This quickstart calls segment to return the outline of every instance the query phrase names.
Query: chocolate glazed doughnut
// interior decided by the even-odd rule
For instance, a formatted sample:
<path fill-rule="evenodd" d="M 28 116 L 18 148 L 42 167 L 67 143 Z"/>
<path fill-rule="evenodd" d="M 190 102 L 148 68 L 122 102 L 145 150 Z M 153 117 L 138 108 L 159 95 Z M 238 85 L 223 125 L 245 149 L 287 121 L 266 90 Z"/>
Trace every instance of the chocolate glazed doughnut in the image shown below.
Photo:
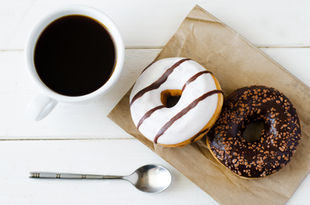
<path fill-rule="evenodd" d="M 276 172 L 286 165 L 290 160 L 295 151 L 301 137 L 300 123 L 295 109 L 287 97 L 275 89 L 262 86 L 251 86 L 242 88 L 235 91 L 230 95 L 223 106 L 223 110 L 218 120 L 215 125 L 208 134 L 207 141 L 208 146 L 213 156 L 222 164 L 238 175 L 247 178 L 254 178 L 263 177 Z M 247 126 L 254 122 L 263 122 L 262 135 L 254 141 L 250 142 L 242 135 Z"/>

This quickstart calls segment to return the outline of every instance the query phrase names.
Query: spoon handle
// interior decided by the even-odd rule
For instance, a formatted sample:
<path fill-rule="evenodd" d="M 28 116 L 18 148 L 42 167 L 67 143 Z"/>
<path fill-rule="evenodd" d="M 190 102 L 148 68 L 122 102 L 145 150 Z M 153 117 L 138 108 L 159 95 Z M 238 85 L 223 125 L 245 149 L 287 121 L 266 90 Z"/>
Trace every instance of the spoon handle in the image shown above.
<path fill-rule="evenodd" d="M 53 179 L 123 179 L 123 176 L 106 175 L 102 175 L 84 174 L 64 173 L 48 172 L 31 172 L 30 174 L 30 178 L 34 178 Z"/>

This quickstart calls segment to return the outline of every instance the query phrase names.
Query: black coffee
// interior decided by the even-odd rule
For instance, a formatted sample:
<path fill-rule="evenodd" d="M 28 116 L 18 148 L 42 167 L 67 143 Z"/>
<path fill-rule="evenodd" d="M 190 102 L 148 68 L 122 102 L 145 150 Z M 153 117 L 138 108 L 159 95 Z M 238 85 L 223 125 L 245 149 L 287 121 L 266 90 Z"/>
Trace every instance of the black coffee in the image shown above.
<path fill-rule="evenodd" d="M 34 61 L 37 73 L 41 79 L 49 88 L 58 93 L 68 96 L 79 96 L 88 94 L 100 88 L 109 78 L 113 72 L 115 61 L 115 50 L 113 42 L 108 32 L 102 24 L 88 17 L 79 15 L 70 15 L 58 19 L 51 23 L 41 34 L 36 44 L 34 55 Z"/>

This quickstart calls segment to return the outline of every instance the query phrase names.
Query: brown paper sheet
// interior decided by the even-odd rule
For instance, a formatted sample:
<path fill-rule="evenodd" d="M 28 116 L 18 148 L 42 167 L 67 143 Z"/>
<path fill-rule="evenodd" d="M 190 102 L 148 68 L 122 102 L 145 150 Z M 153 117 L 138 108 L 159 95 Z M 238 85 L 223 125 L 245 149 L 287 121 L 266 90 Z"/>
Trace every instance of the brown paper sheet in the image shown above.
<path fill-rule="evenodd" d="M 197 5 L 189 14 L 183 22 L 176 33 L 165 46 L 157 59 L 177 56 L 188 57 L 200 63 L 213 72 L 218 79 L 226 95 L 238 88 L 251 85 L 264 85 L 276 88 L 290 98 L 296 108 L 300 118 L 302 127 L 302 140 L 294 156 L 289 164 L 278 172 L 265 178 L 250 180 L 240 178 L 214 160 L 207 149 L 203 140 L 188 146 L 176 148 L 166 148 L 155 145 L 140 134 L 133 124 L 130 115 L 128 100 L 129 93 L 127 93 L 109 115 L 111 119 L 127 132 L 135 137 L 167 161 L 221 204 L 274 204 L 284 204 L 292 195 L 309 172 L 310 168 L 310 88 L 304 84 L 238 34 Z"/>

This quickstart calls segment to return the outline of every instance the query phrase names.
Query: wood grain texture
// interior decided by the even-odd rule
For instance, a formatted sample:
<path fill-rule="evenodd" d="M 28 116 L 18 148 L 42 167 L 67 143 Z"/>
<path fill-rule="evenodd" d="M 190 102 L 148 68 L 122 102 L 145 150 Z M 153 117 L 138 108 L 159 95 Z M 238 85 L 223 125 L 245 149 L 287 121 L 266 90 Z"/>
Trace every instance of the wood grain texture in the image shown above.
<path fill-rule="evenodd" d="M 81 4 L 94 7 L 107 13 L 115 22 L 118 25 L 127 47 L 146 47 L 150 48 L 163 46 L 176 30 L 178 26 L 194 5 L 198 4 L 209 11 L 214 15 L 258 46 L 310 46 L 310 21 L 309 23 L 310 15 L 309 10 L 310 6 L 310 2 L 307 0 L 292 1 L 288 0 L 275 0 L 271 1 L 267 0 L 254 1 L 242 0 L 231 1 L 221 0 L 163 0 L 151 1 L 133 0 L 129 1 L 117 0 L 112 1 L 102 0 L 68 0 L 64 1 L 46 0 L 12 0 L 8 1 L 4 0 L 0 0 L 0 23 L 1 27 L 0 38 L 0 49 L 4 50 L 9 49 L 23 49 L 28 34 L 31 30 L 35 23 L 50 12 L 60 7 L 69 6 L 73 4 Z"/>

